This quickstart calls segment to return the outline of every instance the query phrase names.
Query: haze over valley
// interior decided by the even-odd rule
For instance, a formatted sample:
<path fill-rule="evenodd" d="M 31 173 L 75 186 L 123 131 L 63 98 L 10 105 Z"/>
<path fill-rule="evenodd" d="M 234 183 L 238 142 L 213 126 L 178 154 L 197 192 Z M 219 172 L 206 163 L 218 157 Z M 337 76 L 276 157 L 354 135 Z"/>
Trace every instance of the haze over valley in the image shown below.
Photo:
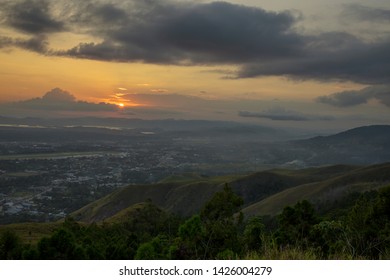
<path fill-rule="evenodd" d="M 0 0 L 0 259 L 183 259 L 290 258 L 341 259 L 390 259 L 390 176 L 390 4 L 388 0 L 346 0 L 334 1 L 304 0 L 276 1 L 228 0 L 224 1 L 166 0 L 57 0 Z M 58 248 L 58 240 L 65 240 L 69 246 Z"/>
<path fill-rule="evenodd" d="M 2 118 L 3 123 L 0 127 L 0 173 L 2 223 L 56 220 L 65 216 L 87 204 L 127 185 L 154 184 L 171 176 L 180 176 L 187 173 L 208 178 L 227 175 L 244 175 L 275 168 L 298 169 L 338 164 L 347 164 L 357 166 L 382 163 L 390 161 L 390 126 L 371 126 L 357 128 L 333 135 L 312 137 L 301 139 L 295 134 L 279 129 L 249 124 L 230 122 L 206 121 L 164 120 L 147 121 L 135 119 L 106 119 L 89 117 L 73 119 L 28 119 Z"/>

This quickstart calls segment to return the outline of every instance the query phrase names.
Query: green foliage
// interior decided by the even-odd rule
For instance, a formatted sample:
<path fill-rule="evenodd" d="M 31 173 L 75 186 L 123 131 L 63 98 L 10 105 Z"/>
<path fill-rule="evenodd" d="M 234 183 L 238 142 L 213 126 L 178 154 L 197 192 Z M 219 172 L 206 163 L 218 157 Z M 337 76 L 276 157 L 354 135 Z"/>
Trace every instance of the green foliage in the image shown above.
<path fill-rule="evenodd" d="M 142 260 L 166 259 L 168 255 L 170 246 L 169 247 L 169 242 L 166 236 L 164 235 L 159 235 L 151 240 L 150 242 L 147 242 L 140 245 L 135 256 L 135 259 Z"/>
<path fill-rule="evenodd" d="M 38 251 L 35 246 L 27 245 L 22 252 L 22 259 L 27 260 L 37 260 L 39 259 L 39 255 Z"/>
<path fill-rule="evenodd" d="M 312 246 L 317 249 L 323 258 L 329 258 L 336 255 L 348 255 L 348 243 L 346 229 L 342 222 L 333 220 L 330 221 L 322 221 L 312 227 L 310 234 L 310 239 L 312 242 Z"/>
<path fill-rule="evenodd" d="M 239 209 L 243 204 L 243 199 L 235 194 L 230 187 L 226 184 L 223 191 L 215 193 L 213 197 L 207 202 L 201 211 L 200 215 L 202 220 L 206 222 L 212 222 L 222 220 L 232 220 L 233 216 Z"/>
<path fill-rule="evenodd" d="M 243 218 L 242 214 L 236 215 L 243 203 L 243 199 L 235 194 L 230 187 L 226 184 L 223 191 L 215 193 L 215 195 L 207 202 L 202 210 L 200 215 L 205 231 L 205 235 L 203 240 L 204 250 L 204 258 L 216 258 L 218 253 L 228 250 L 236 253 L 240 252 L 241 248 L 238 238 L 238 230 L 239 226 L 242 222 Z"/>
<path fill-rule="evenodd" d="M 279 223 L 279 227 L 275 234 L 278 245 L 291 245 L 302 244 L 303 246 L 307 245 L 309 236 L 312 228 L 318 221 L 314 208 L 308 201 L 304 200 L 305 201 L 299 202 L 293 207 L 288 206 L 284 208 L 283 212 L 278 216 Z"/>
<path fill-rule="evenodd" d="M 145 241 L 149 240 L 155 236 L 162 232 L 166 232 L 177 226 L 175 223 L 174 218 L 166 213 L 149 201 L 145 203 L 143 207 L 136 209 L 135 213 L 128 217 L 122 224 L 126 231 L 142 233 L 139 237 L 140 237 L 141 241 Z"/>
<path fill-rule="evenodd" d="M 351 253 L 353 257 L 364 256 L 375 259 L 384 257 L 387 253 L 390 247 L 390 185 L 377 192 L 372 192 L 361 196 L 354 206 L 349 212 L 345 219 L 346 226 L 348 231 L 348 242 Z"/>
<path fill-rule="evenodd" d="M 21 245 L 19 237 L 12 231 L 6 231 L 1 234 L 0 239 L 0 259 L 18 259 L 20 258 L 21 250 Z"/>
<path fill-rule="evenodd" d="M 206 235 L 206 231 L 199 215 L 195 215 L 184 222 L 179 228 L 178 235 L 179 239 L 176 242 L 181 244 L 176 247 L 176 252 L 173 256 L 174 258 L 187 259 L 197 259 L 201 258 L 204 251 L 203 241 Z"/>
<path fill-rule="evenodd" d="M 36 243 L 23 244 L 18 236 L 13 231 L 3 231 L 0 236 L 0 259 L 236 259 L 240 258 L 249 259 L 390 259 L 390 186 L 364 193 L 351 207 L 343 209 L 344 215 L 336 217 L 319 217 L 312 204 L 307 201 L 302 201 L 292 206 L 285 207 L 282 213 L 275 218 L 269 217 L 261 218 L 256 216 L 244 222 L 243 216 L 240 211 L 243 201 L 227 184 L 222 191 L 218 192 L 205 204 L 200 213 L 183 221 L 153 205 L 150 201 L 121 214 L 120 218 L 115 223 L 91 224 L 87 225 L 77 222 L 71 218 L 66 218 L 62 224 L 55 225 L 51 234 Z"/>
<path fill-rule="evenodd" d="M 263 239 L 262 241 L 262 236 L 264 233 L 264 228 L 265 228 L 261 218 L 259 217 L 252 217 L 248 222 L 245 228 L 243 236 L 243 243 L 245 244 L 246 250 L 253 250 L 257 251 L 261 250 Z"/>
<path fill-rule="evenodd" d="M 230 249 L 225 249 L 225 250 L 217 254 L 216 258 L 219 260 L 233 260 L 237 258 L 237 255 Z"/>
<path fill-rule="evenodd" d="M 38 252 L 40 259 L 46 259 L 50 260 L 61 259 L 77 259 L 81 256 L 76 256 L 76 246 L 74 236 L 69 230 L 62 228 L 54 233 L 50 238 L 43 238 L 38 244 Z"/>
<path fill-rule="evenodd" d="M 150 242 L 145 243 L 141 244 L 137 251 L 135 258 L 135 259 L 140 260 L 151 260 L 156 259 L 157 255 L 154 248 L 153 244 Z"/>

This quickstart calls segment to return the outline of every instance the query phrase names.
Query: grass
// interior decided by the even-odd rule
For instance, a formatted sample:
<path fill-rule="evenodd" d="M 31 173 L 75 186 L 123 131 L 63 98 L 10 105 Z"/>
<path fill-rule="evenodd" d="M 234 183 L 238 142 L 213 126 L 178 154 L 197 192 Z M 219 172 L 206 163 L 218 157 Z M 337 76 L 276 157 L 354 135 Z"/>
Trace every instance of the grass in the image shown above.
<path fill-rule="evenodd" d="M 219 184 L 228 183 L 243 177 L 243 175 L 235 174 L 230 175 L 214 176 L 206 176 L 200 175 L 196 173 L 182 173 L 184 174 L 179 174 L 166 177 L 157 183 L 178 183 L 185 184 L 203 182 L 207 182 Z"/>
<path fill-rule="evenodd" d="M 230 183 L 235 191 L 241 191 L 240 195 L 244 198 L 247 207 L 242 210 L 246 216 L 261 215 L 276 215 L 286 206 L 291 205 L 305 199 L 315 204 L 322 204 L 343 198 L 352 192 L 361 192 L 380 188 L 390 177 L 390 164 L 365 168 L 343 165 L 295 170 L 281 169 L 259 172 L 249 175 L 229 175 L 210 177 L 192 173 L 171 176 L 156 184 L 146 185 L 132 185 L 119 189 L 105 197 L 86 206 L 72 214 L 76 220 L 87 222 L 96 222 L 111 217 L 120 211 L 138 203 L 151 199 L 154 204 L 163 209 L 184 216 L 190 216 L 199 211 L 206 201 L 226 183 Z M 377 182 L 372 180 L 379 178 Z"/>
<path fill-rule="evenodd" d="M 353 169 L 347 173 L 316 182 L 304 184 L 289 188 L 270 196 L 243 209 L 243 213 L 248 216 L 257 215 L 275 215 L 281 212 L 285 206 L 291 206 L 302 200 L 308 200 L 316 204 L 330 202 L 341 199 L 354 192 L 362 193 L 366 191 L 376 190 L 387 184 L 390 180 L 390 164 L 384 164 L 386 165 L 371 166 L 364 168 Z M 317 172 L 321 170 L 311 169 L 312 171 Z"/>
<path fill-rule="evenodd" d="M 136 213 L 141 210 L 144 209 L 147 204 L 145 203 L 140 203 L 133 205 L 120 211 L 111 217 L 105 220 L 104 222 L 110 224 L 119 224 L 125 222 Z"/>
<path fill-rule="evenodd" d="M 51 222 L 49 223 L 25 223 L 5 225 L 0 225 L 0 234 L 8 230 L 16 233 L 21 239 L 24 243 L 31 244 L 36 244 L 41 238 L 50 236 L 53 232 L 63 224 L 59 222 Z"/>
<path fill-rule="evenodd" d="M 245 260 L 318 260 L 320 259 L 317 255 L 313 249 L 303 249 L 295 247 L 285 247 L 287 248 L 280 249 L 274 248 L 266 250 L 261 253 L 255 251 L 251 251 L 247 253 L 244 257 Z"/>

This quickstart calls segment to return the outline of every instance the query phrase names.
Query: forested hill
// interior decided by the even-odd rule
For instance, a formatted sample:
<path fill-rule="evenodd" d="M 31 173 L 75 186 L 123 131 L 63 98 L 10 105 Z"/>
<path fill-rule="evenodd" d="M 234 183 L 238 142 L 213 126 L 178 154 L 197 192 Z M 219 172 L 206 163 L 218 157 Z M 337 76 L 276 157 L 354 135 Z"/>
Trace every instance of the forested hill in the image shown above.
<path fill-rule="evenodd" d="M 207 200 L 211 198 L 216 192 L 223 189 L 226 182 L 236 194 L 243 198 L 244 211 L 248 216 L 259 215 L 274 215 L 280 212 L 285 206 L 294 204 L 300 200 L 307 199 L 319 207 L 342 200 L 352 194 L 378 189 L 390 181 L 390 163 L 363 167 L 356 166 L 340 165 L 294 170 L 276 169 L 260 172 L 245 176 L 231 177 L 200 177 L 187 181 L 181 178 L 177 181 L 173 178 L 157 184 L 145 185 L 131 185 L 116 191 L 105 197 L 85 206 L 71 215 L 77 220 L 89 223 L 103 221 L 131 206 L 148 200 L 167 211 L 186 217 L 198 212 Z"/>
<path fill-rule="evenodd" d="M 318 165 L 335 163 L 354 164 L 372 164 L 390 161 L 390 147 L 388 143 L 390 143 L 390 125 L 371 125 L 352 129 L 336 134 L 328 136 L 318 136 L 313 138 L 302 140 L 291 141 L 291 149 L 295 149 L 298 159 L 303 161 L 310 165 Z"/>
<path fill-rule="evenodd" d="M 191 174 L 171 177 L 158 184 L 126 187 L 80 209 L 64 220 L 53 223 L 31 224 L 13 224 L 0 226 L 0 259 L 390 259 L 390 163 L 363 167 L 342 165 L 295 170 L 274 169 L 245 176 L 208 177 Z"/>

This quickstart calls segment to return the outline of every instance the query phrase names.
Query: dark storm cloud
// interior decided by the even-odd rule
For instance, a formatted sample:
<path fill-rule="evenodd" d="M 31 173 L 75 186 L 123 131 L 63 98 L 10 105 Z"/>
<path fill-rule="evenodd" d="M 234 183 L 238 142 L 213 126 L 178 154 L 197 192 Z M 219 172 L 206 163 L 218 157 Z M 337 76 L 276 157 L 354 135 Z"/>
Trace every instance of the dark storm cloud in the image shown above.
<path fill-rule="evenodd" d="M 286 76 L 296 79 L 339 80 L 344 81 L 353 81 L 359 83 L 373 84 L 390 83 L 390 53 L 390 39 L 385 40 L 373 43 L 365 43 L 350 35 L 344 34 L 346 41 L 339 40 L 343 33 L 328 33 L 307 39 L 305 47 L 306 51 L 304 56 L 296 57 L 289 59 L 278 59 L 268 63 L 258 62 L 244 65 L 239 72 L 239 77 L 250 77 L 274 75 L 277 76 Z"/>
<path fill-rule="evenodd" d="M 96 18 L 100 18 L 102 22 L 107 23 L 111 22 L 115 23 L 120 21 L 124 21 L 127 19 L 127 15 L 125 11 L 114 6 L 115 5 L 109 4 L 104 4 L 98 6 L 94 8 L 94 15 Z"/>
<path fill-rule="evenodd" d="M 166 64 L 193 64 L 242 63 L 253 60 L 254 57 L 259 59 L 270 60 L 275 57 L 288 57 L 299 52 L 300 37 L 288 32 L 295 20 L 293 16 L 287 12 L 281 13 L 275 13 L 267 12 L 261 9 L 235 5 L 222 2 L 218 2 L 206 4 L 175 4 L 168 2 L 147 1 L 148 5 L 141 1 L 143 3 L 134 2 L 132 9 L 128 13 L 125 21 L 125 13 L 120 13 L 118 8 L 111 7 L 107 13 L 111 16 L 102 16 L 103 7 L 88 11 L 93 14 L 87 17 L 107 23 L 101 29 L 91 30 L 104 40 L 100 43 L 84 43 L 60 54 L 78 57 L 104 60 L 123 61 L 139 61 Z M 120 25 L 113 24 L 112 17 L 121 21 Z"/>
<path fill-rule="evenodd" d="M 54 88 L 41 97 L 28 100 L 5 104 L 1 106 L 6 106 L 3 108 L 18 110 L 18 109 L 29 110 L 57 111 L 76 111 L 91 112 L 104 111 L 111 112 L 119 110 L 116 105 L 104 103 L 91 103 L 84 101 L 77 101 L 75 96 L 59 88 Z"/>
<path fill-rule="evenodd" d="M 346 6 L 342 12 L 342 16 L 350 18 L 361 21 L 365 21 L 374 22 L 372 21 L 381 22 L 390 22 L 390 9 L 380 8 L 375 8 L 369 7 L 359 4 L 352 4 L 348 5 L 344 5 Z"/>
<path fill-rule="evenodd" d="M 239 116 L 249 118 L 263 118 L 278 121 L 310 121 L 319 120 L 326 121 L 333 120 L 333 118 L 329 116 L 323 116 L 311 115 L 305 114 L 291 110 L 286 109 L 282 107 L 276 107 L 260 112 L 239 111 Z"/>
<path fill-rule="evenodd" d="M 20 38 L 15 39 L 10 37 L 0 37 L 0 49 L 3 48 L 8 48 L 14 46 L 15 46 L 28 50 L 40 53 L 47 53 L 49 44 L 45 35 L 37 35 L 27 39 L 18 39 Z"/>
<path fill-rule="evenodd" d="M 4 3 L 2 9 L 4 9 L 3 13 L 5 14 L 5 22 L 10 26 L 16 29 L 25 33 L 32 34 L 39 34 L 57 32 L 64 30 L 64 24 L 54 19 L 49 8 L 49 1 L 45 0 L 32 0 L 28 1 L 11 1 Z"/>
<path fill-rule="evenodd" d="M 339 107 L 349 107 L 367 103 L 370 100 L 375 99 L 386 106 L 390 107 L 390 85 L 373 86 L 367 87 L 361 90 L 351 91 L 345 91 L 332 94 L 328 96 L 322 96 L 317 98 L 316 101 L 320 103 L 328 104 Z"/>
<path fill-rule="evenodd" d="M 14 41 L 14 45 L 18 46 L 27 50 L 28 50 L 40 53 L 47 53 L 49 44 L 45 35 L 38 35 L 26 40 L 21 40 L 19 39 Z"/>
<path fill-rule="evenodd" d="M 310 36 L 298 33 L 294 28 L 299 18 L 290 12 L 271 12 L 258 8 L 221 2 L 203 3 L 192 1 L 181 2 L 149 0 L 139 1 L 132 0 L 92 1 L 47 1 L 7 1 L 6 9 L 2 12 L 5 24 L 23 32 L 35 35 L 29 40 L 14 39 L 13 44 L 6 40 L 0 40 L 0 47 L 13 45 L 49 55 L 55 55 L 106 61 L 139 62 L 172 65 L 236 65 L 238 70 L 228 78 L 246 78 L 268 76 L 284 76 L 294 79 L 336 80 L 351 81 L 367 84 L 390 84 L 390 37 L 382 38 L 368 42 L 344 32 L 328 32 Z M 72 33 L 92 35 L 96 40 L 80 42 L 70 49 L 60 50 L 50 49 L 44 36 L 65 30 Z M 351 11 L 356 15 L 364 14 L 366 18 L 375 17 L 386 19 L 388 10 L 372 9 L 356 5 Z M 56 18 L 54 14 L 62 15 Z"/>
<path fill-rule="evenodd" d="M 301 38 L 295 34 L 289 33 L 289 30 L 295 21 L 294 17 L 288 13 L 273 13 L 258 9 L 219 2 L 208 4 L 198 5 L 180 12 L 176 17 L 170 17 L 162 28 L 162 32 L 164 41 L 171 42 L 175 48 L 193 53 L 192 61 L 207 63 L 211 61 L 226 63 L 240 63 L 250 61 L 254 58 L 266 60 L 271 60 L 276 57 L 287 57 L 298 54 Z"/>

